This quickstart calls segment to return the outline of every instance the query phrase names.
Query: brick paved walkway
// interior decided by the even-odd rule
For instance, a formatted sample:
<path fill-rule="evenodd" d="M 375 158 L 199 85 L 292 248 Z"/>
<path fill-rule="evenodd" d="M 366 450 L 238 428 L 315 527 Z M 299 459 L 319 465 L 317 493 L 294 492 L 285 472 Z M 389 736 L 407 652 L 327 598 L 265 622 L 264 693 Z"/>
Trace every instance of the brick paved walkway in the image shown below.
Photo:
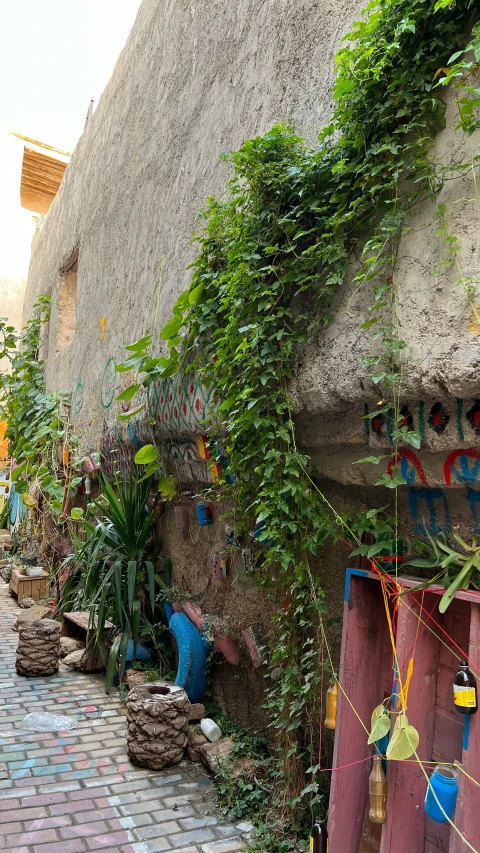
<path fill-rule="evenodd" d="M 223 824 L 215 806 L 211 782 L 201 770 L 187 761 L 165 771 L 155 772 L 134 768 L 129 762 L 126 753 L 124 708 L 114 696 L 105 696 L 102 678 L 69 672 L 62 664 L 58 676 L 27 679 L 16 675 L 15 652 L 18 634 L 11 629 L 19 609 L 4 584 L 0 584 L 0 849 L 13 853 L 88 853 L 93 850 L 108 853 L 152 853 L 171 850 L 180 853 L 228 853 L 244 848 L 239 826 Z M 44 711 L 76 717 L 78 724 L 71 732 L 56 734 L 25 732 L 17 727 L 27 713 Z"/>

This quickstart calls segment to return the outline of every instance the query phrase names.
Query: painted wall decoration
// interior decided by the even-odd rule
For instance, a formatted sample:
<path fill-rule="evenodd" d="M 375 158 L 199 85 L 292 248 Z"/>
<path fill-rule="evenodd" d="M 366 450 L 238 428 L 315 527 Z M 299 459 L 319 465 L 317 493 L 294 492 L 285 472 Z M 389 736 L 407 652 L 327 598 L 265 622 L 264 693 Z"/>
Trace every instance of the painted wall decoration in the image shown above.
<path fill-rule="evenodd" d="M 113 356 L 107 360 L 102 376 L 101 391 L 101 401 L 103 409 L 109 409 L 113 402 L 116 394 L 117 384 L 117 379 L 118 375 L 116 371 L 116 362 Z"/>
<path fill-rule="evenodd" d="M 401 410 L 402 425 L 418 431 L 424 441 L 430 432 L 439 436 L 446 433 L 461 442 L 480 435 L 480 399 L 476 399 L 467 403 L 461 398 L 457 398 L 449 403 L 438 401 L 429 407 L 423 400 L 414 406 L 405 405 Z M 365 416 L 365 435 L 366 443 L 387 437 L 393 445 L 393 439 L 394 419 L 393 410 L 389 410 L 386 414 L 380 413 L 369 419 L 369 407 L 366 402 L 364 406 Z"/>
<path fill-rule="evenodd" d="M 467 485 L 472 485 L 477 482 L 480 472 L 480 451 L 475 448 L 455 450 L 448 455 L 444 465 L 444 479 L 447 486 L 452 485 L 452 479 L 456 480 Z"/>
<path fill-rule="evenodd" d="M 395 454 L 389 462 L 387 468 L 387 473 L 392 476 L 394 467 L 399 463 L 400 474 L 406 481 L 408 485 L 412 485 L 417 478 L 425 487 L 427 484 L 427 479 L 421 463 L 416 453 L 409 448 L 400 448 L 398 454 Z"/>
<path fill-rule="evenodd" d="M 419 535 L 423 535 L 427 532 L 434 536 L 441 532 L 450 537 L 452 527 L 447 498 L 445 491 L 439 488 L 420 488 L 410 487 L 409 492 L 409 505 L 415 532 Z"/>
<path fill-rule="evenodd" d="M 409 505 L 415 533 L 423 536 L 427 531 L 432 537 L 443 531 L 447 536 L 451 536 L 452 526 L 447 494 L 443 488 L 429 488 L 426 474 L 418 455 L 411 448 L 401 448 L 396 456 L 391 458 L 386 471 L 392 476 L 396 465 L 407 484 Z M 443 467 L 443 476 L 446 487 L 450 487 L 456 483 L 466 486 L 465 498 L 469 508 L 474 532 L 480 532 L 480 492 L 475 487 L 480 478 L 480 451 L 475 448 L 455 449 L 447 455 Z"/>
<path fill-rule="evenodd" d="M 84 391 L 82 379 L 78 379 L 73 395 L 72 407 L 74 415 L 78 416 L 83 408 Z"/>
<path fill-rule="evenodd" d="M 437 402 L 431 407 L 428 422 L 432 430 L 439 435 L 444 433 L 450 420 L 450 416 L 441 402 Z"/>
<path fill-rule="evenodd" d="M 159 434 L 178 437 L 203 433 L 207 431 L 206 423 L 212 416 L 212 403 L 213 389 L 207 389 L 202 385 L 194 370 L 182 378 L 177 376 L 154 383 L 146 389 L 141 388 L 134 405 L 139 405 L 144 399 L 145 405 L 145 411 L 139 414 L 135 419 L 136 424 L 147 417 L 155 421 L 154 431 Z"/>

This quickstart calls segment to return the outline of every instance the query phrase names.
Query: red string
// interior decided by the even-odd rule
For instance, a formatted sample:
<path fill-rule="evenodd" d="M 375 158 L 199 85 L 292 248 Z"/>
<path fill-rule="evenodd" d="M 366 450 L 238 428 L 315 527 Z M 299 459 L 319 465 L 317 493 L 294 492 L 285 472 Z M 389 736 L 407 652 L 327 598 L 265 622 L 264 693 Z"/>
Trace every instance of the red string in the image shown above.
<path fill-rule="evenodd" d="M 480 674 L 480 670 L 472 661 L 469 657 L 460 646 L 457 645 L 453 639 L 443 627 L 434 618 L 430 613 L 429 618 L 442 632 L 445 636 L 452 644 L 461 654 L 462 656 L 477 673 Z M 415 598 L 415 590 L 409 590 L 408 593 L 413 599 L 418 606 L 418 602 Z M 444 594 L 440 590 L 438 593 L 434 590 L 430 590 L 438 595 Z"/>
<path fill-rule="evenodd" d="M 372 760 L 372 756 L 367 756 L 369 757 L 338 767 L 321 769 L 320 772 L 335 772 L 341 770 Z"/>

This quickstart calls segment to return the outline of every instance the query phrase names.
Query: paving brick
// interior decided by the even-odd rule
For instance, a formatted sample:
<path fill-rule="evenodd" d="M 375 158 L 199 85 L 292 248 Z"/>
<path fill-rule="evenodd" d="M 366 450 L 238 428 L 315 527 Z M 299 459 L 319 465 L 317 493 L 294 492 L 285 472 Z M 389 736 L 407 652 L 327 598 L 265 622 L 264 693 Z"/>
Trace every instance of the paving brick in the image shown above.
<path fill-rule="evenodd" d="M 210 829 L 205 828 L 188 832 L 184 832 L 174 835 L 168 836 L 168 839 L 173 847 L 177 847 L 183 844 L 189 844 L 193 843 L 200 844 L 207 841 L 214 840 L 215 836 Z"/>
<path fill-rule="evenodd" d="M 14 799 L 9 799 L 7 800 L 0 800 L 0 812 L 9 810 L 15 808 L 20 808 L 20 800 Z"/>
<path fill-rule="evenodd" d="M 30 853 L 30 848 L 25 846 L 20 847 L 12 847 L 7 853 Z M 0 850 L 6 850 L 5 844 L 5 840 L 3 836 L 0 836 Z"/>
<path fill-rule="evenodd" d="M 68 800 L 75 801 L 84 799 L 88 796 L 94 796 L 95 798 L 108 796 L 111 793 L 107 787 L 99 787 L 94 790 L 96 791 L 90 794 L 83 789 L 68 794 Z"/>
<path fill-rule="evenodd" d="M 15 649 L 18 636 L 10 630 L 18 606 L 8 595 L 7 586 L 0 584 L 0 629 L 6 636 L 0 666 L 0 683 L 13 685 L 2 689 L 0 701 L 0 731 L 31 711 L 62 711 L 73 716 L 86 715 L 71 732 L 34 734 L 15 729 L 5 735 L 3 745 L 3 761 L 8 762 L 11 778 L 0 781 L 0 849 L 13 853 L 153 853 L 164 851 L 179 853 L 204 853 L 210 845 L 215 853 L 224 853 L 218 844 L 232 843 L 230 838 L 238 836 L 238 829 L 232 825 L 221 826 L 210 795 L 211 782 L 193 766 L 185 763 L 161 773 L 133 767 L 126 756 L 125 712 L 114 695 L 106 701 L 101 677 L 70 672 L 51 678 L 22 679 L 15 675 Z M 235 841 L 228 851 L 240 849 Z"/>
<path fill-rule="evenodd" d="M 109 832 L 104 835 L 93 836 L 86 839 L 88 850 L 95 850 L 118 844 L 116 845 L 124 844 L 132 840 L 131 834 L 127 829 L 115 832 Z"/>
<path fill-rule="evenodd" d="M 55 831 L 51 829 L 47 829 L 45 830 L 36 830 L 32 832 L 25 832 L 13 835 L 6 836 L 6 850 L 9 850 L 10 846 L 32 845 L 38 843 L 38 844 L 56 841 L 57 839 L 57 835 Z"/>
<path fill-rule="evenodd" d="M 190 830 L 198 828 L 202 828 L 208 826 L 213 826 L 219 823 L 218 818 L 212 817 L 208 817 L 190 817 L 179 820 L 182 828 L 186 830 Z"/>
<path fill-rule="evenodd" d="M 161 838 L 181 832 L 181 827 L 174 820 L 166 823 L 161 823 L 143 827 L 141 833 L 142 840 L 147 840 Z"/>
<path fill-rule="evenodd" d="M 76 800 L 75 803 L 60 803 L 59 805 L 51 806 L 50 810 L 52 814 L 57 815 L 69 814 L 73 815 L 79 812 L 95 811 L 95 801 L 92 799 Z M 87 791 L 82 791 L 85 798 L 87 795 Z"/>
<path fill-rule="evenodd" d="M 30 807 L 35 806 L 51 806 L 55 804 L 63 803 L 67 801 L 67 795 L 63 792 L 57 792 L 59 793 L 43 794 L 37 796 L 22 798 L 21 803 L 22 808 L 26 806 Z M 22 820 L 23 818 L 23 811 L 22 813 Z"/>
<path fill-rule="evenodd" d="M 18 820 L 17 822 L 3 823 L 0 818 L 0 832 L 4 835 L 9 835 L 23 832 L 22 831 L 22 825 Z"/>
<path fill-rule="evenodd" d="M 61 853 L 84 853 L 86 848 L 82 840 L 78 839 L 73 839 L 69 840 L 65 840 L 61 842 L 57 841 L 53 843 L 38 845 L 34 845 L 33 849 L 33 853 Z"/>
<path fill-rule="evenodd" d="M 65 815 L 61 815 L 59 816 L 55 816 L 24 822 L 24 830 L 30 832 L 38 830 L 54 829 L 71 825 L 72 817 Z"/>
<path fill-rule="evenodd" d="M 211 844 L 202 845 L 201 849 L 202 853 L 235 853 L 240 850 L 245 849 L 246 845 L 240 838 L 231 838 L 233 839 L 222 841 L 218 841 Z"/>
<path fill-rule="evenodd" d="M 22 820 L 33 819 L 48 817 L 49 813 L 45 807 L 37 807 L 33 808 L 22 808 L 21 813 Z M 1 819 L 6 822 L 18 820 L 19 814 L 18 807 L 17 810 L 7 811 L 2 812 Z"/>
<path fill-rule="evenodd" d="M 96 821 L 92 822 L 82 822 L 74 826 L 71 826 L 60 829 L 60 834 L 63 839 L 75 838 L 84 838 L 90 835 L 108 834 L 109 828 L 105 821 Z"/>
<path fill-rule="evenodd" d="M 78 822 L 83 824 L 84 823 L 96 821 L 101 821 L 118 818 L 119 814 L 118 808 L 110 807 L 104 807 L 106 808 L 83 812 L 78 817 Z"/>

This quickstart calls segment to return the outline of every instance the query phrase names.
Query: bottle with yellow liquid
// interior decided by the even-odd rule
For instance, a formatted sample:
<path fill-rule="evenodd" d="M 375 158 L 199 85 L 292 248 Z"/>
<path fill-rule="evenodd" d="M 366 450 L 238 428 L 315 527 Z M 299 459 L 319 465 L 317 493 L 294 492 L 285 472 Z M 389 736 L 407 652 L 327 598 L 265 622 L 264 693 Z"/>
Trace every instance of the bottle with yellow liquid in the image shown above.
<path fill-rule="evenodd" d="M 382 756 L 378 753 L 373 756 L 373 765 L 369 780 L 369 798 L 370 802 L 369 819 L 373 824 L 382 824 L 386 823 L 387 817 L 386 809 L 387 789 L 387 782 L 382 765 Z"/>
<path fill-rule="evenodd" d="M 453 686 L 454 700 L 454 704 L 457 711 L 465 715 L 471 715 L 476 713 L 478 709 L 478 696 L 476 680 L 468 666 L 467 662 L 463 660 L 454 678 Z"/>
<path fill-rule="evenodd" d="M 310 838 L 310 853 L 327 853 L 328 841 L 328 833 L 325 825 L 321 823 L 319 818 L 317 818 L 313 826 Z"/>
<path fill-rule="evenodd" d="M 325 727 L 334 731 L 336 727 L 338 692 L 338 686 L 337 682 L 331 682 L 330 686 L 327 692 L 326 703 L 326 715 L 324 723 Z"/>

